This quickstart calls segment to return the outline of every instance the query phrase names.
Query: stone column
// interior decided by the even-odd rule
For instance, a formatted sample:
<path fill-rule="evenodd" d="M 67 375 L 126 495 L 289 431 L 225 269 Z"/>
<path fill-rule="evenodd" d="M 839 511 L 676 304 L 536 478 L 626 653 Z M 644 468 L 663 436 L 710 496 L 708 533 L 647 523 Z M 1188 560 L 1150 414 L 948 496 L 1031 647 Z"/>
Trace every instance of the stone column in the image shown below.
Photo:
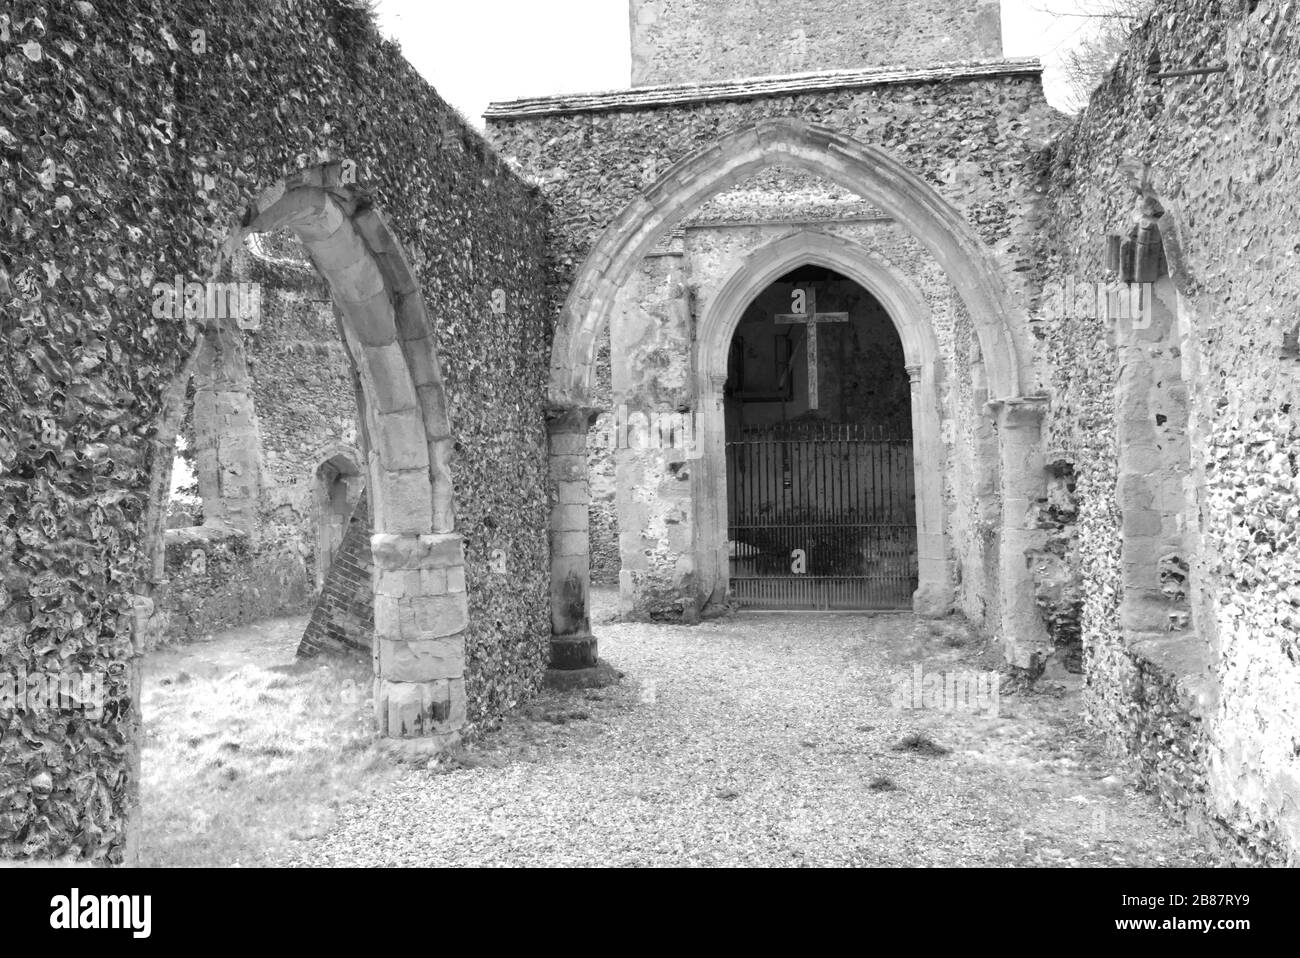
<path fill-rule="evenodd" d="M 681 238 L 672 237 L 668 249 L 647 254 L 636 276 L 620 294 L 620 306 L 611 318 L 611 386 L 617 414 L 616 470 L 620 544 L 620 611 L 630 617 L 696 621 L 702 602 L 696 556 L 694 460 L 686 446 L 694 444 L 696 399 L 691 394 L 692 319 L 685 252 Z"/>
<path fill-rule="evenodd" d="M 921 364 L 906 366 L 911 385 L 911 413 L 913 436 L 915 483 L 915 505 L 917 529 L 918 588 L 913 597 L 913 609 L 916 614 L 928 617 L 943 617 L 952 612 L 954 593 L 943 527 L 944 523 L 942 494 L 944 445 L 938 431 L 940 427 L 938 412 L 932 399 L 934 387 L 933 378 Z"/>
<path fill-rule="evenodd" d="M 469 621 L 462 538 L 456 533 L 430 535 L 376 534 L 371 537 L 375 579 L 374 636 L 375 708 L 380 734 L 395 739 L 422 739 L 418 746 L 432 752 L 455 742 L 466 720 L 465 665 L 465 630 Z"/>
<path fill-rule="evenodd" d="M 726 503 L 728 494 L 727 483 L 725 397 L 726 373 L 706 370 L 696 374 L 698 419 L 694 453 L 697 539 L 696 543 L 697 567 L 700 571 L 700 583 L 706 606 L 724 604 L 730 588 L 729 526 Z"/>
<path fill-rule="evenodd" d="M 589 615 L 590 572 L 589 539 L 588 434 L 597 411 L 587 408 L 557 411 L 547 420 L 550 439 L 550 474 L 555 486 L 551 524 L 551 668 L 561 670 L 574 670 L 594 667 L 597 663 L 597 640 L 590 632 Z"/>
<path fill-rule="evenodd" d="M 242 341 L 242 331 L 235 326 L 221 325 L 205 330 L 208 343 L 195 371 L 196 392 L 194 410 L 196 474 L 206 522 L 222 521 L 254 538 L 257 531 L 257 511 L 261 488 L 261 444 L 250 376 Z"/>
<path fill-rule="evenodd" d="M 1047 533 L 1038 527 L 1039 503 L 1046 498 L 1046 467 L 1042 441 L 1042 419 L 1047 407 L 1044 398 L 1024 398 L 990 403 L 997 417 L 1000 446 L 1002 517 L 999 559 L 1001 637 L 1008 663 L 1019 668 L 1033 669 L 1039 667 L 1050 651 L 1050 642 L 1037 604 L 1029 554 L 1043 549 Z"/>

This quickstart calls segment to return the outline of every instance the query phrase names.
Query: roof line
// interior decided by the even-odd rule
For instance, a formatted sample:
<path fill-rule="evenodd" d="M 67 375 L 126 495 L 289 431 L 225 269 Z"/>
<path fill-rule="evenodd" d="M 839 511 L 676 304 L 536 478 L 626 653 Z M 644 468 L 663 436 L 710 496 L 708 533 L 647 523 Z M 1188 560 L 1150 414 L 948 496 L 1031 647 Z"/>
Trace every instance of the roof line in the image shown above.
<path fill-rule="evenodd" d="M 483 115 L 488 120 L 534 116 L 649 108 L 719 100 L 731 100 L 888 85 L 918 84 L 959 80 L 971 80 L 1016 75 L 1037 75 L 1042 73 L 1042 64 L 1037 58 L 1014 58 L 991 61 L 967 61 L 924 68 L 880 68 L 826 71 L 689 84 L 660 85 L 584 94 L 564 94 L 491 103 Z"/>

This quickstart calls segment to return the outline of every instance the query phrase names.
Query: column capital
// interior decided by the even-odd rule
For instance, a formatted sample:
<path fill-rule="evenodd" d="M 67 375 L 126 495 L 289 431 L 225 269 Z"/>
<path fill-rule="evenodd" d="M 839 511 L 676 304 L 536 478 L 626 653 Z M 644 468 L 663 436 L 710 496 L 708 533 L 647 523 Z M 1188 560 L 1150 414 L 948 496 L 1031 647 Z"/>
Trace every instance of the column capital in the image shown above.
<path fill-rule="evenodd" d="M 912 385 L 917 386 L 921 384 L 924 366 L 920 364 L 907 364 L 905 368 Z"/>
<path fill-rule="evenodd" d="M 1050 395 L 1037 395 L 991 400 L 987 402 L 985 407 L 989 413 L 1010 424 L 1041 421 L 1050 406 Z"/>

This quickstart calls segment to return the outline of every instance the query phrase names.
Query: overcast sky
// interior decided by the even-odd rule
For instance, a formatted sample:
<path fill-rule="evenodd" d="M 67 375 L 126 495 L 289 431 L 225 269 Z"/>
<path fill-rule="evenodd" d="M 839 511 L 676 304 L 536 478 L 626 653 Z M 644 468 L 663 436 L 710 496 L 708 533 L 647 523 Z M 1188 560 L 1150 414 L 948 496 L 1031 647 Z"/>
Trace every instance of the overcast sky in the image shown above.
<path fill-rule="evenodd" d="M 628 0 L 379 0 L 380 29 L 399 41 L 408 60 L 453 105 L 481 127 L 481 114 L 489 102 L 526 96 L 617 89 L 629 86 Z M 1053 63 L 1088 24 L 1085 18 L 1051 16 L 1086 10 L 1099 0 L 1002 0 L 1005 55 L 1010 57 L 1037 56 L 1045 62 L 1048 99 L 1062 106 L 1063 97 Z"/>

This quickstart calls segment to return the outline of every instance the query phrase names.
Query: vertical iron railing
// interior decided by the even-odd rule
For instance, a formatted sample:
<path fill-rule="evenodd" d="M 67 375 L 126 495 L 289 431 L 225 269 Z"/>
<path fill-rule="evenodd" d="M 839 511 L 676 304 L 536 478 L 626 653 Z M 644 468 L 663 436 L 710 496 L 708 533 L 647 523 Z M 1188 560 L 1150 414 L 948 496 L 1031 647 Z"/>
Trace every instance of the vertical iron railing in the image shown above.
<path fill-rule="evenodd" d="M 813 422 L 744 428 L 739 439 L 726 443 L 732 595 L 742 606 L 793 609 L 908 609 L 917 583 L 915 504 L 912 441 L 868 425 Z"/>

